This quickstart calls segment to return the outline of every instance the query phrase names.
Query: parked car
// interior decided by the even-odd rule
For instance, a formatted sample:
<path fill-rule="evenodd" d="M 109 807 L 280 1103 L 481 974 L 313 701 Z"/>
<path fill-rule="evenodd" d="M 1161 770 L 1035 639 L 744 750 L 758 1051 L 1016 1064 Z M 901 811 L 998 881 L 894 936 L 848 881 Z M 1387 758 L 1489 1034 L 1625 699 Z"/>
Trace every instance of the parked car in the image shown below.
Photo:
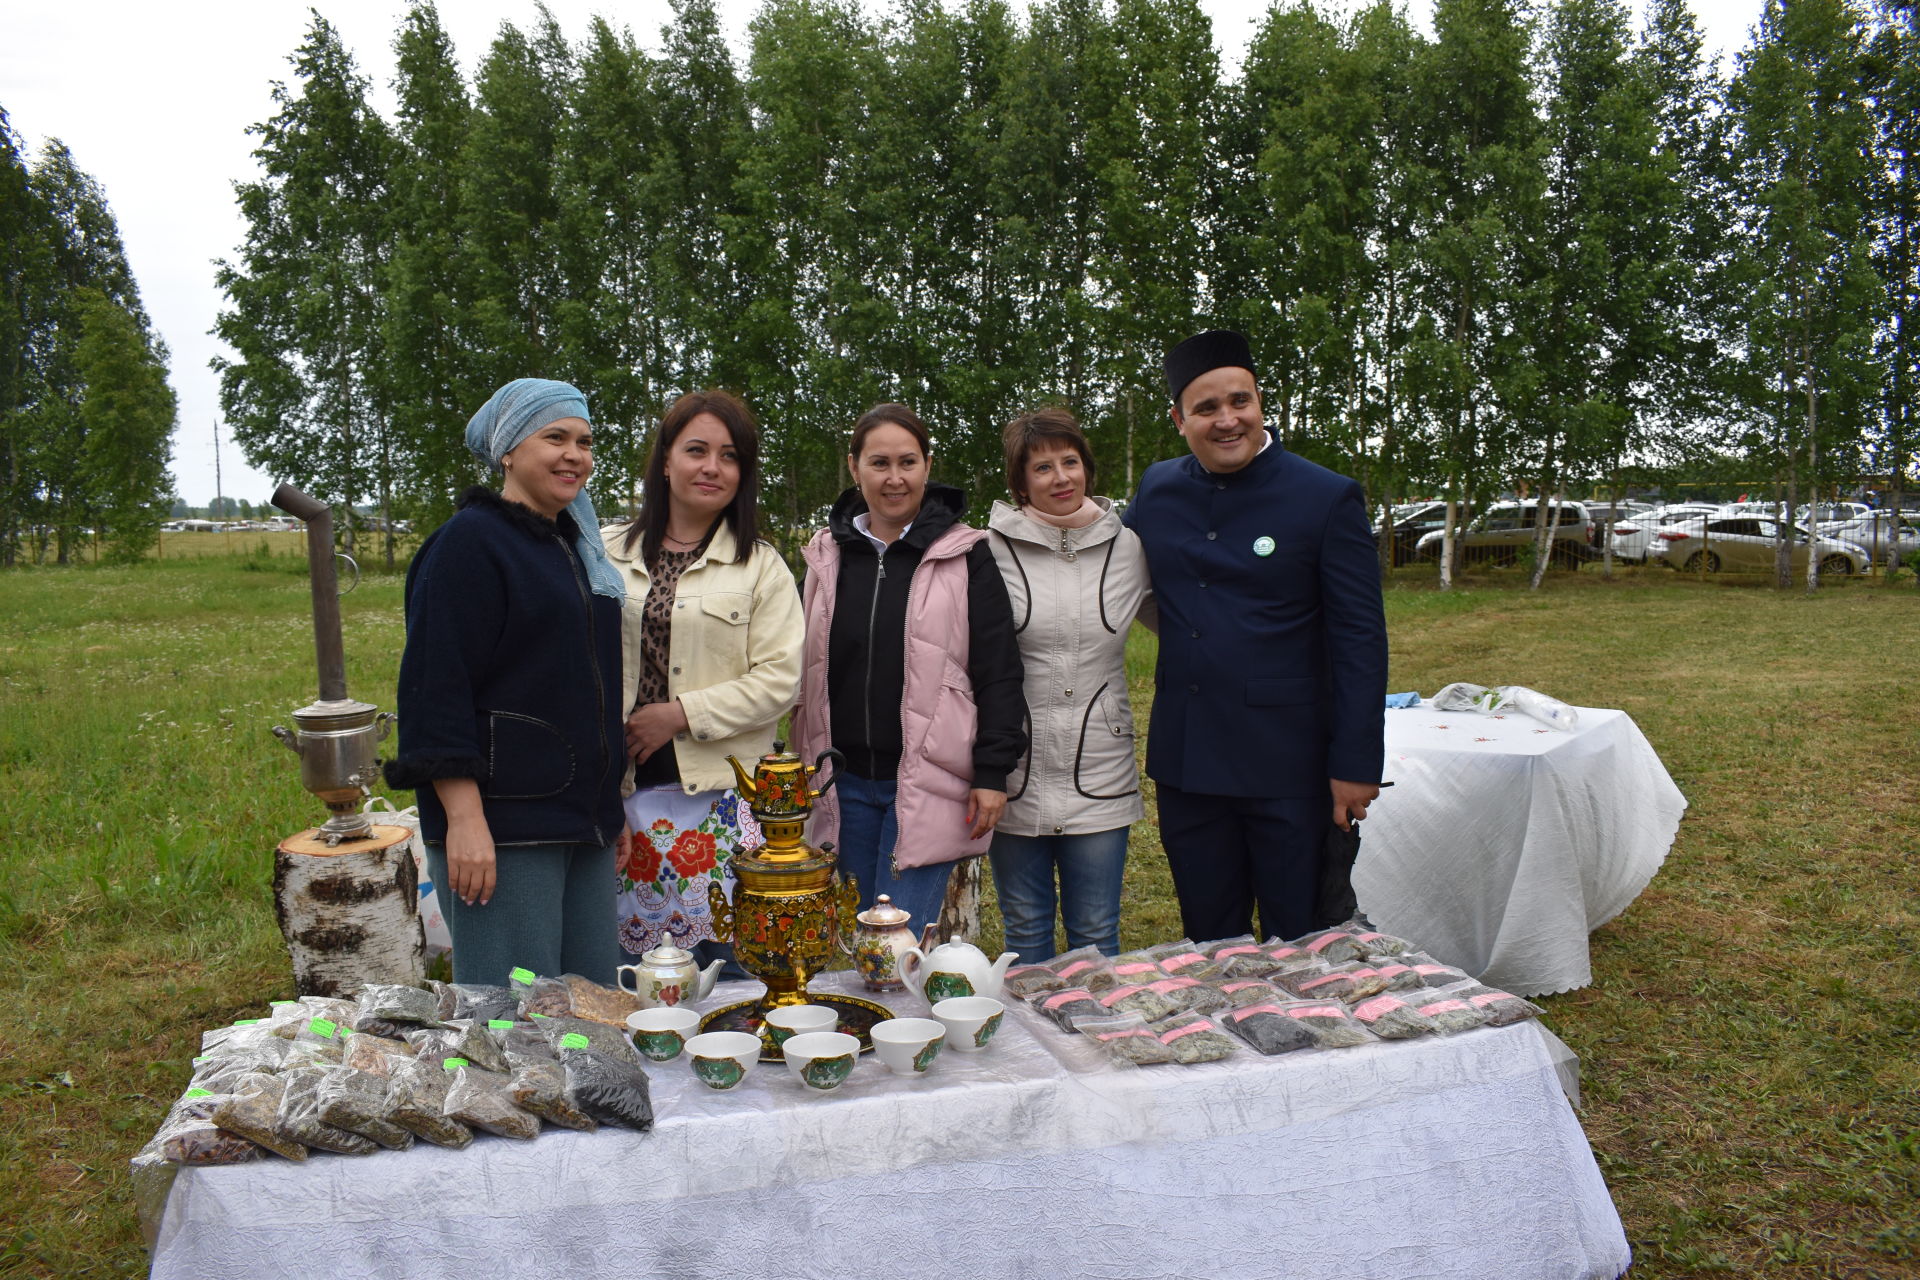
<path fill-rule="evenodd" d="M 1823 522 L 1852 520 L 1871 514 L 1873 509 L 1864 502 L 1838 501 L 1812 504 L 1802 504 L 1794 510 L 1793 517 L 1796 524 L 1803 525 L 1811 521 L 1816 527 Z"/>
<path fill-rule="evenodd" d="M 1707 519 L 1702 527 L 1685 521 L 1657 534 L 1658 555 L 1670 565 L 1691 572 L 1773 572 L 1779 522 L 1761 517 L 1723 517 Z M 1811 546 L 1819 556 L 1823 574 L 1854 574 L 1864 572 L 1870 561 L 1867 551 L 1852 543 L 1816 535 Z M 1806 570 L 1809 550 L 1803 531 L 1790 526 L 1790 535 L 1796 539 L 1790 551 L 1790 565 L 1796 573 Z"/>
<path fill-rule="evenodd" d="M 1395 505 L 1386 515 L 1391 524 L 1391 564 L 1396 567 L 1409 563 L 1416 558 L 1416 545 L 1427 532 L 1444 531 L 1447 504 L 1443 501 L 1422 501 Z M 1374 532 L 1377 540 L 1384 522 L 1374 524 Z M 1464 513 L 1460 518 L 1464 524 Z"/>
<path fill-rule="evenodd" d="M 1587 504 L 1592 523 L 1590 545 L 1597 550 L 1603 547 L 1614 525 L 1623 521 L 1632 521 L 1654 508 L 1651 503 L 1627 499 L 1614 504 L 1591 502 Z"/>
<path fill-rule="evenodd" d="M 1456 536 L 1461 549 L 1461 563 L 1513 564 L 1519 561 L 1533 542 L 1538 505 L 1534 500 L 1496 502 Z M 1559 505 L 1558 526 L 1554 529 L 1551 556 L 1554 562 L 1573 567 L 1592 559 L 1592 518 L 1585 504 L 1572 500 Z M 1416 554 L 1419 559 L 1439 560 L 1445 531 L 1437 529 L 1422 536 L 1416 544 Z"/>
<path fill-rule="evenodd" d="M 1818 535 L 1855 544 L 1866 550 L 1872 558 L 1890 565 L 1903 561 L 1906 556 L 1920 550 L 1920 522 L 1889 511 L 1874 511 L 1863 517 L 1817 524 L 1814 529 Z"/>
<path fill-rule="evenodd" d="M 1660 531 L 1691 521 L 1698 524 L 1716 513 L 1716 508 L 1707 505 L 1688 503 L 1651 510 L 1635 518 L 1618 522 L 1610 529 L 1609 536 L 1615 558 L 1631 562 L 1646 561 L 1652 553 L 1656 538 Z"/>

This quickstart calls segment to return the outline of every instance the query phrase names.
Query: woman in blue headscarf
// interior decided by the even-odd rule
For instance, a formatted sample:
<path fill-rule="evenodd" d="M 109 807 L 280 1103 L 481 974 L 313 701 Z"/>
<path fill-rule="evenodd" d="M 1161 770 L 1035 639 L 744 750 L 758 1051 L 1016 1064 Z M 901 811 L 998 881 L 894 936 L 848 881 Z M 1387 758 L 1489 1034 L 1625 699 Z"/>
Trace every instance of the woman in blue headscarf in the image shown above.
<path fill-rule="evenodd" d="M 457 513 L 422 544 L 405 582 L 407 634 L 398 690 L 400 750 L 386 772 L 391 786 L 416 789 L 432 879 L 441 889 L 452 939 L 455 982 L 503 985 L 516 966 L 546 975 L 572 973 L 610 984 L 620 954 L 608 893 L 623 827 L 620 786 L 626 760 L 621 706 L 622 575 L 608 560 L 585 484 L 592 471 L 592 429 L 585 397 L 563 382 L 521 378 L 499 389 L 467 424 L 466 444 L 504 480 L 498 492 L 479 485 L 462 495 Z"/>

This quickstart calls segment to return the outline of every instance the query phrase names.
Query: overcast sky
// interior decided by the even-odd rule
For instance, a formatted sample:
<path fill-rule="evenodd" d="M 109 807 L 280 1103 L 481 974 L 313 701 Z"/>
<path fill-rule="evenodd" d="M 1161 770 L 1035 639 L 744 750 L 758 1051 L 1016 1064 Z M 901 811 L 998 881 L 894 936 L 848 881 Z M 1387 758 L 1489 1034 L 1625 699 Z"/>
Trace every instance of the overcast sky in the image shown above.
<path fill-rule="evenodd" d="M 244 230 L 232 197 L 232 182 L 253 176 L 247 127 L 271 116 L 270 83 L 290 76 L 288 60 L 309 25 L 309 5 L 288 0 L 202 0 L 189 6 L 118 0 L 67 0 L 37 4 L 22 0 L 0 9 L 0 102 L 33 155 L 50 136 L 65 141 L 79 168 L 98 179 L 116 216 L 146 306 L 172 352 L 171 379 L 181 406 L 172 467 L 178 493 L 196 506 L 216 495 L 214 429 L 219 415 L 217 380 L 208 363 L 223 347 L 208 334 L 222 301 L 213 281 L 213 260 L 234 255 Z M 338 30 L 375 88 L 381 112 L 391 113 L 392 42 L 407 0 L 317 0 L 316 7 Z M 529 29 L 536 17 L 534 0 L 450 0 L 440 15 L 469 76 L 503 21 Z M 570 39 L 583 39 L 590 15 L 602 13 L 652 48 L 672 14 L 667 0 L 548 0 L 548 7 Z M 1761 0 L 1695 0 L 1709 47 L 1731 57 L 1757 22 Z M 1262 0 L 1201 0 L 1230 68 L 1268 5 Z M 223 492 L 259 503 L 278 481 L 252 470 L 221 431 Z M 760 0 L 717 0 L 724 26 L 740 57 L 745 49 L 745 28 Z M 1432 0 L 1410 0 L 1410 12 L 1425 26 Z"/>

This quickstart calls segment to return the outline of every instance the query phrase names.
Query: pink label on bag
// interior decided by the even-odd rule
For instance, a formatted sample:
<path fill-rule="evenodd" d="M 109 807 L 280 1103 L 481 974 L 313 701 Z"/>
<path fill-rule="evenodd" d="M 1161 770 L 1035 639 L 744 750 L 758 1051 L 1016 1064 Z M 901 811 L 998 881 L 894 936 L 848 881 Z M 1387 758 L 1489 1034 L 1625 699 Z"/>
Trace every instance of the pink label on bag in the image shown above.
<path fill-rule="evenodd" d="M 1148 989 L 1164 994 L 1191 987 L 1197 987 L 1201 985 L 1196 979 L 1174 977 L 1161 980 L 1146 985 Z"/>
<path fill-rule="evenodd" d="M 1256 988 L 1271 989 L 1271 984 L 1258 979 L 1249 979 L 1236 982 L 1222 984 L 1219 989 L 1226 994 L 1232 994 L 1249 989 Z"/>
<path fill-rule="evenodd" d="M 1355 1006 L 1353 1012 L 1355 1016 L 1365 1021 L 1371 1021 L 1394 1009 L 1404 1007 L 1403 1002 L 1392 996 L 1380 995 Z"/>
<path fill-rule="evenodd" d="M 1392 964 L 1379 967 L 1372 972 L 1381 977 L 1392 978 L 1409 971 L 1409 966 L 1402 964 Z"/>
<path fill-rule="evenodd" d="M 1329 974 L 1300 984 L 1300 991 L 1304 993 L 1319 986 L 1329 983 L 1348 980 L 1346 974 Z"/>
<path fill-rule="evenodd" d="M 1167 970 L 1185 966 L 1194 963 L 1206 963 L 1207 957 L 1199 953 L 1186 953 L 1163 960 L 1160 965 Z"/>
<path fill-rule="evenodd" d="M 1119 1000 L 1135 993 L 1145 990 L 1147 988 L 1137 985 L 1129 985 L 1116 988 L 1100 999 L 1101 1006 L 1110 1008 Z"/>
<path fill-rule="evenodd" d="M 1140 1027 L 1135 1027 L 1117 1031 L 1096 1033 L 1096 1039 L 1104 1043 L 1118 1038 L 1131 1037 L 1142 1037 L 1153 1038 L 1151 1033 Z"/>
<path fill-rule="evenodd" d="M 1216 960 L 1243 954 L 1258 954 L 1262 951 L 1259 946 L 1250 944 L 1222 949 L 1216 952 L 1214 956 Z"/>
<path fill-rule="evenodd" d="M 1006 977 L 1013 978 L 1031 974 L 1046 973 L 1052 976 L 1052 971 L 1041 965 L 1031 965 L 1012 968 L 1007 972 Z"/>
<path fill-rule="evenodd" d="M 1067 978 L 1073 975 L 1095 967 L 1095 962 L 1088 960 L 1078 960 L 1058 970 L 1058 977 Z"/>
<path fill-rule="evenodd" d="M 1283 1010 L 1287 1015 L 1296 1019 L 1311 1017 L 1335 1017 L 1344 1020 L 1347 1015 L 1343 1007 L 1332 1005 L 1327 1006 L 1296 1007 Z"/>
<path fill-rule="evenodd" d="M 1360 967 L 1352 969 L 1342 970 L 1349 976 L 1354 978 L 1380 976 L 1380 971 L 1371 967 Z"/>
<path fill-rule="evenodd" d="M 1423 976 L 1439 973 L 1445 973 L 1456 972 L 1451 966 L 1430 964 L 1414 966 L 1414 971 Z"/>
<path fill-rule="evenodd" d="M 1234 1011 L 1227 1015 L 1229 1019 L 1236 1023 L 1254 1014 L 1265 1013 L 1278 1015 L 1286 1012 L 1276 1005 L 1270 1004 L 1261 1004 Z"/>
<path fill-rule="evenodd" d="M 1333 943 L 1343 939 L 1349 939 L 1352 935 L 1342 932 L 1336 932 L 1325 935 L 1309 944 L 1307 950 L 1313 953 L 1318 954 Z"/>
<path fill-rule="evenodd" d="M 1467 1009 L 1466 1004 L 1459 1000 L 1450 999 L 1419 1007 L 1419 1013 L 1430 1016 L 1440 1013 Z"/>
<path fill-rule="evenodd" d="M 1287 959 L 1295 956 L 1307 954 L 1303 949 L 1292 946 L 1281 946 L 1265 953 L 1271 958 L 1277 960 Z"/>
<path fill-rule="evenodd" d="M 1160 971 L 1159 966 L 1148 962 L 1134 962 L 1113 966 L 1110 971 L 1117 976 L 1127 976 Z"/>
<path fill-rule="evenodd" d="M 1476 1007 L 1482 1007 L 1493 1003 L 1516 998 L 1507 993 L 1501 992 L 1489 992 L 1479 995 L 1469 997 L 1469 1003 Z"/>
<path fill-rule="evenodd" d="M 1092 998 L 1089 992 L 1081 990 L 1072 990 L 1051 995 L 1042 1001 L 1041 1008 L 1051 1010 L 1073 1001 Z"/>
<path fill-rule="evenodd" d="M 1162 1044 L 1170 1044 L 1175 1040 L 1186 1035 L 1207 1030 L 1209 1026 L 1205 1021 L 1199 1021 L 1163 1034 L 1158 1038 Z"/>

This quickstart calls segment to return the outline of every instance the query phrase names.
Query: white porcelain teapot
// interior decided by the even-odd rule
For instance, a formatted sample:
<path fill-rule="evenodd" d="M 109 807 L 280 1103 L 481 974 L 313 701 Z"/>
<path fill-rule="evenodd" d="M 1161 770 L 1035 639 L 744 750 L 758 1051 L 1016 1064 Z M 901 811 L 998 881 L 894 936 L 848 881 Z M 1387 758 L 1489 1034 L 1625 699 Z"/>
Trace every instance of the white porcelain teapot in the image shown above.
<path fill-rule="evenodd" d="M 645 953 L 637 965 L 621 965 L 616 968 L 616 978 L 622 989 L 637 997 L 643 1009 L 702 999 L 710 993 L 724 963 L 723 959 L 715 959 L 702 971 L 692 953 L 676 945 L 672 935 L 668 935 L 662 945 Z"/>
<path fill-rule="evenodd" d="M 919 947 L 909 947 L 898 955 L 898 974 L 913 991 L 931 1003 L 952 997 L 981 996 L 996 998 L 1000 995 L 1004 974 L 1017 953 L 1004 952 L 991 964 L 979 948 L 956 938 L 924 954 Z"/>

